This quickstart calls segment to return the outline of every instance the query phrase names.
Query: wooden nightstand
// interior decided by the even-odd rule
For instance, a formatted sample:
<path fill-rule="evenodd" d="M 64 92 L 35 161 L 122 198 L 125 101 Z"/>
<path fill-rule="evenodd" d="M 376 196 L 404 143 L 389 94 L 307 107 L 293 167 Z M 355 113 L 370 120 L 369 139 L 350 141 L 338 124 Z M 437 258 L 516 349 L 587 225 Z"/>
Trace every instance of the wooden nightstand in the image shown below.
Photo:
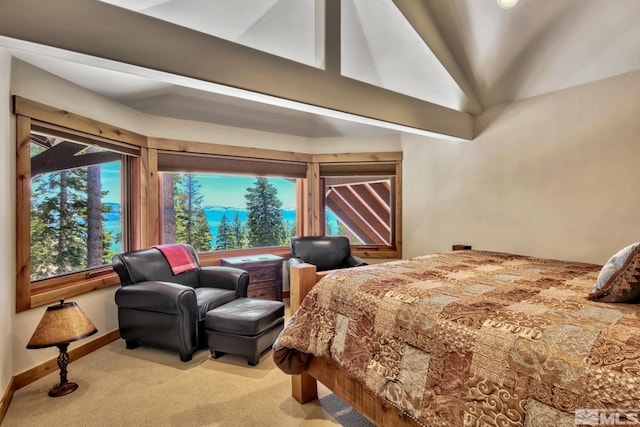
<path fill-rule="evenodd" d="M 255 255 L 224 258 L 220 259 L 220 265 L 238 268 L 248 271 L 250 279 L 247 296 L 253 298 L 267 299 L 281 301 L 282 299 L 282 264 L 283 258 L 279 256 L 270 254 Z"/>
<path fill-rule="evenodd" d="M 471 250 L 472 248 L 472 246 L 471 245 L 455 244 L 452 246 L 452 250 L 454 251 L 459 250 Z"/>

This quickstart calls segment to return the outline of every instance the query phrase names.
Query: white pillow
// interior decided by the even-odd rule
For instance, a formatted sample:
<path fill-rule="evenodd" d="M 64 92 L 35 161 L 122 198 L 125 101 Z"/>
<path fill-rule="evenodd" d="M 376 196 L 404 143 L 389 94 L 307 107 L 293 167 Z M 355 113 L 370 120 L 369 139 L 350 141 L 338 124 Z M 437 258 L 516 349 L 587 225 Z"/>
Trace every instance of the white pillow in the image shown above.
<path fill-rule="evenodd" d="M 603 267 L 598 276 L 596 283 L 593 287 L 593 292 L 589 295 L 589 299 L 604 302 L 623 303 L 636 302 L 640 301 L 640 242 L 629 245 L 612 256 Z"/>
<path fill-rule="evenodd" d="M 638 246 L 640 246 L 640 242 L 637 242 L 622 249 L 615 254 L 605 263 L 598 276 L 596 284 L 593 287 L 593 292 L 601 290 L 613 275 L 621 269 L 629 257 Z"/>

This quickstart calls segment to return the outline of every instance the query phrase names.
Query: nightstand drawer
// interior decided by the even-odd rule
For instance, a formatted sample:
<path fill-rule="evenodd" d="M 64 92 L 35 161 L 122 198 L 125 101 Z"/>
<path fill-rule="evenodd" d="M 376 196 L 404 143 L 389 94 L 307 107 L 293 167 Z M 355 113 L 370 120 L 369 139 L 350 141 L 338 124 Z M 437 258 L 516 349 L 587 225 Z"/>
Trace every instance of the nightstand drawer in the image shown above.
<path fill-rule="evenodd" d="M 248 266 L 244 269 L 249 273 L 251 282 L 273 281 L 275 277 L 274 276 L 274 270 L 277 268 L 281 268 L 281 261 L 280 263 L 257 267 Z"/>
<path fill-rule="evenodd" d="M 278 300 L 282 300 L 282 257 L 269 254 L 262 254 L 239 257 L 221 258 L 220 265 L 243 269 L 249 273 L 249 286 L 247 292 L 247 296 L 251 298 L 256 298 Z"/>
<path fill-rule="evenodd" d="M 251 298 L 255 298 L 276 300 L 278 299 L 277 290 L 272 284 L 269 283 L 265 285 L 249 285 L 247 297 Z"/>

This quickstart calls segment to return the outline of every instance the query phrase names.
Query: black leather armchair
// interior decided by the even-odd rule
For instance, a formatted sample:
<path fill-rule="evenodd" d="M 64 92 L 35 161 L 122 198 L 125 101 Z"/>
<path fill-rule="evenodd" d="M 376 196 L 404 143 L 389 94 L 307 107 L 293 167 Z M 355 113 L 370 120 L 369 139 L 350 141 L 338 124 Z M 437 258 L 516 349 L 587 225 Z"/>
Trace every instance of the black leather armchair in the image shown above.
<path fill-rule="evenodd" d="M 249 278 L 247 271 L 229 267 L 200 267 L 198 256 L 194 248 L 189 245 L 185 245 L 191 253 L 198 266 L 195 270 L 174 275 L 166 258 L 156 247 L 117 254 L 113 258 L 113 267 L 121 281 L 121 287 L 115 292 L 115 301 L 118 307 L 119 333 L 126 342 L 126 348 L 134 348 L 140 345 L 154 346 L 178 352 L 183 362 L 189 361 L 197 349 L 205 346 L 204 319 L 207 311 L 240 297 L 246 297 Z"/>
<path fill-rule="evenodd" d="M 359 257 L 351 255 L 350 240 L 345 236 L 306 236 L 302 237 L 292 237 L 290 241 L 291 249 L 291 257 L 287 262 L 287 270 L 293 265 L 303 263 L 307 263 L 316 265 L 317 271 L 321 271 L 369 265 Z M 288 273 L 286 276 L 288 281 L 289 276 Z"/>

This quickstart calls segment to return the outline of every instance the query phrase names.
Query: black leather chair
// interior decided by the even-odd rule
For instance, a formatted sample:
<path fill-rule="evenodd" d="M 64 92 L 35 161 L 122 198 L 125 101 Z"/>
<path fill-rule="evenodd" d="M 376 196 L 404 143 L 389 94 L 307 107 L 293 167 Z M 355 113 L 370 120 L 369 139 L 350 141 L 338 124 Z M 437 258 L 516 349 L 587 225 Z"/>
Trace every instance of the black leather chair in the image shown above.
<path fill-rule="evenodd" d="M 126 342 L 126 348 L 134 348 L 140 345 L 158 347 L 178 352 L 183 362 L 189 361 L 197 349 L 206 346 L 206 336 L 204 332 L 204 319 L 208 311 L 240 297 L 246 297 L 249 278 L 247 271 L 229 267 L 200 267 L 198 256 L 194 248 L 189 245 L 184 245 L 192 255 L 198 267 L 194 270 L 174 275 L 166 258 L 156 247 L 117 254 L 113 258 L 113 268 L 119 276 L 122 286 L 115 292 L 115 301 L 118 307 L 119 333 Z"/>
<path fill-rule="evenodd" d="M 299 237 L 292 237 L 290 241 L 291 251 L 291 257 L 287 262 L 288 271 L 292 265 L 303 263 L 307 263 L 316 265 L 317 271 L 323 271 L 369 265 L 359 257 L 351 255 L 350 241 L 348 237 L 344 236 L 307 236 Z M 289 281 L 289 274 L 286 274 L 286 280 Z"/>

